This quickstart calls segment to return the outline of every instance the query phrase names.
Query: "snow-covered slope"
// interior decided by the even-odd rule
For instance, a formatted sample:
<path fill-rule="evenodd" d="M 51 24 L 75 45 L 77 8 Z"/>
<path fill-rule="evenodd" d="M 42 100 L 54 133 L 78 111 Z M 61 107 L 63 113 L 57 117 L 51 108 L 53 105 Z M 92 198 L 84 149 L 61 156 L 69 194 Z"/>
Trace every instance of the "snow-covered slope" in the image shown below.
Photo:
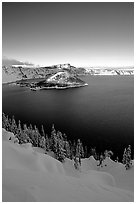
<path fill-rule="evenodd" d="M 3 170 L 2 174 L 3 180 L 3 201 L 8 202 L 22 201 L 24 202 L 28 201 L 35 202 L 33 201 L 42 202 L 40 201 L 47 202 L 59 202 L 63 201 L 65 202 L 69 201 L 78 202 L 106 202 L 125 201 L 129 202 L 133 201 L 133 192 L 127 190 L 121 189 L 116 186 L 116 181 L 112 175 L 106 172 L 101 172 L 98 168 L 95 160 L 91 157 L 88 159 L 82 159 L 82 166 L 79 171 L 75 170 L 73 165 L 73 161 L 66 159 L 65 163 L 63 164 L 50 156 L 42 153 L 42 151 L 32 147 L 30 144 L 19 145 L 15 139 L 16 139 L 12 133 L 9 133 L 3 129 Z M 114 164 L 109 170 L 114 169 L 117 175 L 119 174 L 116 168 L 118 165 L 114 168 Z M 128 172 L 130 172 L 126 170 L 126 177 Z M 114 172 L 113 170 L 109 173 Z"/>
<path fill-rule="evenodd" d="M 55 81 L 59 82 L 63 81 L 65 79 L 69 78 L 70 74 L 69 76 L 68 72 L 59 72 L 55 74 L 47 79 L 47 82 L 53 82 L 51 81 L 57 82 Z"/>

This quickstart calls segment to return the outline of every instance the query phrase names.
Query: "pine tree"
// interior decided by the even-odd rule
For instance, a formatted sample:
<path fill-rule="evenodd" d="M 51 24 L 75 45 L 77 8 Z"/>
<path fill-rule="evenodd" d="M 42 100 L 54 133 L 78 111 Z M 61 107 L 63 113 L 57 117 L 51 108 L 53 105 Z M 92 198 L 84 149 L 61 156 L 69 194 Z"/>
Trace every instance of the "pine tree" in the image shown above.
<path fill-rule="evenodd" d="M 34 144 L 34 140 L 35 142 L 34 135 L 34 131 L 32 125 L 30 124 L 27 129 L 27 134 L 29 138 L 31 143 L 32 143 L 33 146 Z"/>
<path fill-rule="evenodd" d="M 12 122 L 11 117 L 10 119 L 7 115 L 8 123 L 8 127 L 7 129 L 10 133 L 11 131 L 11 126 Z"/>
<path fill-rule="evenodd" d="M 36 126 L 35 124 L 34 128 L 34 132 L 35 146 L 37 146 L 38 148 L 39 144 L 39 143 L 41 136 L 37 127 Z"/>
<path fill-rule="evenodd" d="M 74 166 L 76 170 L 79 170 L 80 165 L 79 164 L 79 160 L 77 156 L 75 156 L 74 159 Z"/>
<path fill-rule="evenodd" d="M 105 150 L 104 153 L 104 160 L 107 156 L 108 157 L 110 158 L 113 154 L 114 153 L 110 150 Z"/>
<path fill-rule="evenodd" d="M 50 149 L 50 143 L 47 133 L 45 137 L 46 143 L 46 151 L 49 151 Z"/>
<path fill-rule="evenodd" d="M 30 143 L 31 143 L 31 140 L 29 136 L 29 131 L 26 124 L 24 124 L 23 127 L 23 134 L 24 140 L 27 144 L 27 142 Z"/>
<path fill-rule="evenodd" d="M 50 141 L 50 145 L 51 151 L 53 151 L 56 155 L 57 149 L 57 136 L 56 131 L 54 127 L 54 123 L 52 126 L 51 136 Z"/>
<path fill-rule="evenodd" d="M 17 132 L 17 127 L 16 122 L 14 116 L 12 116 L 11 124 L 10 127 L 10 131 L 14 133 L 15 135 Z"/>
<path fill-rule="evenodd" d="M 7 126 L 6 124 L 7 122 L 7 118 L 3 112 L 2 115 L 2 128 L 6 129 L 6 125 Z"/>
<path fill-rule="evenodd" d="M 6 116 L 3 112 L 2 119 L 2 126 L 5 130 L 10 131 L 10 121 L 8 117 L 9 116 Z"/>
<path fill-rule="evenodd" d="M 126 165 L 125 163 L 126 170 L 130 168 L 132 164 L 131 155 L 131 145 L 129 145 L 127 149 L 126 156 Z"/>
<path fill-rule="evenodd" d="M 83 147 L 82 149 L 82 144 L 80 140 L 81 139 L 78 139 L 76 149 L 76 157 L 78 157 L 80 165 L 81 165 L 81 161 L 82 151 Z"/>
<path fill-rule="evenodd" d="M 39 144 L 39 146 L 45 150 L 46 150 L 46 141 L 44 136 L 43 135 L 40 139 Z"/>
<path fill-rule="evenodd" d="M 34 129 L 33 128 L 31 124 L 30 125 L 28 128 L 28 135 L 33 146 L 37 146 L 37 139 L 36 130 Z"/>
<path fill-rule="evenodd" d="M 70 145 L 68 141 L 64 141 L 64 148 L 66 153 L 66 157 L 69 158 L 71 157 Z"/>
<path fill-rule="evenodd" d="M 123 158 L 122 162 L 125 166 L 126 170 L 130 168 L 132 164 L 131 155 L 131 145 L 129 145 L 127 149 L 125 148 L 123 156 Z"/>
<path fill-rule="evenodd" d="M 57 143 L 57 148 L 56 155 L 56 159 L 62 162 L 63 162 L 66 156 L 65 150 L 64 150 L 62 141 L 59 139 Z"/>
<path fill-rule="evenodd" d="M 126 149 L 126 147 L 124 150 L 122 163 L 125 164 L 126 164 L 126 158 L 127 154 L 126 151 L 127 153 Z"/>
<path fill-rule="evenodd" d="M 22 132 L 21 123 L 19 119 L 17 132 L 17 137 L 19 141 L 20 145 L 21 144 L 25 142 L 24 139 L 23 130 Z"/>
<path fill-rule="evenodd" d="M 109 157 L 108 150 L 105 150 L 104 153 L 104 158 Z"/>
<path fill-rule="evenodd" d="M 66 156 L 66 152 L 64 148 L 64 140 L 61 132 L 59 131 L 57 131 L 56 140 L 56 145 L 57 143 L 56 149 L 54 153 L 55 153 L 56 157 L 59 161 L 63 162 Z"/>
<path fill-rule="evenodd" d="M 108 152 L 108 156 L 110 159 L 112 155 L 113 156 L 114 153 L 110 150 Z"/>

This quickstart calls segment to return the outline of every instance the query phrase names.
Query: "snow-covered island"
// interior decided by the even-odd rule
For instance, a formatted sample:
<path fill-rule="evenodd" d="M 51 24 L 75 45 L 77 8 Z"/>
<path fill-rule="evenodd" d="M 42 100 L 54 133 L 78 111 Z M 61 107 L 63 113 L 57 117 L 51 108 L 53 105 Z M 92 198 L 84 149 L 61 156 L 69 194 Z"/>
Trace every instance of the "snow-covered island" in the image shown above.
<path fill-rule="evenodd" d="M 88 84 L 83 81 L 77 77 L 72 75 L 66 71 L 60 72 L 59 72 L 50 76 L 46 77 L 47 78 L 38 82 L 36 82 L 32 84 L 30 84 L 31 91 L 32 90 L 49 89 L 62 89 L 71 88 L 80 87 L 88 85 Z"/>
<path fill-rule="evenodd" d="M 17 139 L 14 134 L 3 129 L 2 132 L 2 137 L 3 141 L 2 148 L 3 152 L 2 156 L 3 162 L 3 168 L 2 172 L 3 180 L 2 198 L 3 202 L 72 202 L 133 202 L 134 200 L 133 190 L 134 174 L 134 170 L 133 166 L 127 171 L 122 163 L 112 161 L 108 156 L 103 163 L 103 168 L 98 166 L 98 161 L 95 160 L 93 156 L 91 156 L 88 158 L 81 159 L 81 166 L 79 170 L 75 169 L 73 162 L 74 161 L 67 158 L 66 157 L 64 162 L 62 163 L 54 158 L 53 154 L 50 152 L 46 153 L 42 148 L 37 147 L 33 147 L 31 143 L 19 144 Z"/>

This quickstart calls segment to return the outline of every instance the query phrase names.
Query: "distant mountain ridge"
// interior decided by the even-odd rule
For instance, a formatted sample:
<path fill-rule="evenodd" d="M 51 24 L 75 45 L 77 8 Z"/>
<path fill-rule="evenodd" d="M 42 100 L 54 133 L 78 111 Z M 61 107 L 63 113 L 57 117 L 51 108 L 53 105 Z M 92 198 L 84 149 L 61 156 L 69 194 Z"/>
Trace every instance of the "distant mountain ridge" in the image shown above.
<path fill-rule="evenodd" d="M 121 68 L 112 68 L 108 67 L 104 68 L 82 67 L 77 67 L 70 65 L 70 63 L 54 65 L 45 67 L 35 66 L 33 64 L 29 63 L 24 63 L 16 60 L 7 60 L 7 61 L 3 59 L 2 74 L 2 82 L 5 83 L 13 82 L 18 80 L 25 79 L 40 78 L 44 78 L 48 75 L 50 74 L 52 75 L 62 71 L 66 71 L 72 75 L 73 76 L 88 75 L 86 74 L 93 75 L 133 75 L 134 73 L 134 69 L 133 67 Z M 4 65 L 5 62 L 5 64 L 7 63 L 7 65 Z"/>

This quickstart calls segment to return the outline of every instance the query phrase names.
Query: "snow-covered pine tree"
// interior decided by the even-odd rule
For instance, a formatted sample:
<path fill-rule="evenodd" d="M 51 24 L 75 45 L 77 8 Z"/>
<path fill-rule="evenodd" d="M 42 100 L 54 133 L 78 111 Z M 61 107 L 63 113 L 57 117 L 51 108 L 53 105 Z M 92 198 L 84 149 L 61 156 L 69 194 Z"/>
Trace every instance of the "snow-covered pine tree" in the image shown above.
<path fill-rule="evenodd" d="M 6 117 L 4 113 L 2 113 L 2 128 L 6 129 L 6 123 L 5 125 L 6 121 Z"/>
<path fill-rule="evenodd" d="M 38 148 L 39 144 L 39 143 L 41 136 L 37 127 L 36 126 L 35 124 L 34 129 L 34 133 L 35 143 Z"/>
<path fill-rule="evenodd" d="M 12 116 L 11 124 L 10 127 L 10 131 L 14 133 L 15 135 L 17 132 L 17 127 L 16 122 L 14 116 Z"/>
<path fill-rule="evenodd" d="M 3 112 L 2 119 L 2 126 L 5 130 L 10 131 L 10 122 L 8 116 L 6 116 Z"/>
<path fill-rule="evenodd" d="M 104 160 L 107 156 L 108 157 L 110 158 L 113 154 L 114 153 L 110 150 L 105 150 L 104 153 Z"/>
<path fill-rule="evenodd" d="M 104 158 L 109 157 L 108 150 L 105 150 L 104 153 Z"/>
<path fill-rule="evenodd" d="M 21 123 L 19 119 L 18 126 L 18 127 L 17 131 L 18 129 L 17 133 L 17 137 L 19 141 L 20 144 L 25 143 L 25 139 L 23 133 L 23 131 L 21 127 Z"/>
<path fill-rule="evenodd" d="M 126 158 L 127 154 L 126 151 L 127 153 L 126 147 L 124 150 L 122 163 L 125 164 L 126 164 Z"/>
<path fill-rule="evenodd" d="M 130 168 L 132 166 L 131 153 L 131 145 L 129 145 L 126 152 L 126 165 L 125 163 L 126 170 Z"/>
<path fill-rule="evenodd" d="M 23 134 L 24 140 L 26 143 L 30 143 L 31 141 L 31 140 L 28 133 L 28 129 L 26 124 L 24 124 L 23 127 Z"/>
<path fill-rule="evenodd" d="M 57 148 L 56 155 L 56 159 L 62 162 L 63 162 L 66 156 L 66 152 L 64 148 L 64 141 L 62 139 L 58 138 L 57 143 Z"/>
<path fill-rule="evenodd" d="M 111 155 L 112 157 L 114 153 L 113 152 L 113 151 L 109 150 L 108 153 L 110 159 L 111 157 Z"/>
<path fill-rule="evenodd" d="M 79 161 L 79 159 L 76 155 L 74 158 L 74 166 L 76 170 L 79 170 L 80 166 Z"/>
<path fill-rule="evenodd" d="M 43 124 L 41 128 L 41 133 L 40 146 L 43 146 L 41 147 L 47 150 L 45 151 L 49 151 L 49 139 L 47 133 L 46 135 L 44 129 Z M 43 139 L 43 137 L 44 137 L 44 138 Z"/>
<path fill-rule="evenodd" d="M 66 157 L 69 158 L 70 158 L 71 154 L 69 142 L 68 141 L 64 141 L 64 148 L 66 153 Z"/>
<path fill-rule="evenodd" d="M 52 128 L 50 140 L 50 145 L 51 151 L 53 151 L 56 155 L 57 149 L 57 140 L 58 140 L 56 131 L 54 127 L 54 123 L 52 126 Z"/>
<path fill-rule="evenodd" d="M 31 123 L 27 129 L 27 131 L 28 137 L 30 138 L 30 142 L 34 145 L 32 146 L 35 146 L 35 144 L 34 131 Z"/>
<path fill-rule="evenodd" d="M 76 157 L 80 158 L 79 159 L 79 162 L 81 166 L 81 157 L 83 153 L 83 146 L 80 140 L 81 139 L 78 139 L 76 149 Z"/>
<path fill-rule="evenodd" d="M 59 130 L 57 133 L 57 156 L 59 161 L 63 162 L 66 157 L 65 142 L 62 134 Z"/>
<path fill-rule="evenodd" d="M 125 166 L 126 170 L 130 168 L 132 166 L 131 153 L 131 145 L 129 145 L 128 148 L 125 148 L 123 156 L 123 158 L 122 162 Z"/>
<path fill-rule="evenodd" d="M 45 135 L 46 145 L 46 151 L 49 151 L 50 149 L 50 142 L 47 134 Z"/>
<path fill-rule="evenodd" d="M 2 128 L 6 129 L 7 131 L 7 121 L 8 123 L 7 118 L 3 112 L 2 115 Z"/>
<path fill-rule="evenodd" d="M 46 150 L 46 141 L 44 136 L 42 136 L 39 141 L 39 146 L 45 150 Z"/>

